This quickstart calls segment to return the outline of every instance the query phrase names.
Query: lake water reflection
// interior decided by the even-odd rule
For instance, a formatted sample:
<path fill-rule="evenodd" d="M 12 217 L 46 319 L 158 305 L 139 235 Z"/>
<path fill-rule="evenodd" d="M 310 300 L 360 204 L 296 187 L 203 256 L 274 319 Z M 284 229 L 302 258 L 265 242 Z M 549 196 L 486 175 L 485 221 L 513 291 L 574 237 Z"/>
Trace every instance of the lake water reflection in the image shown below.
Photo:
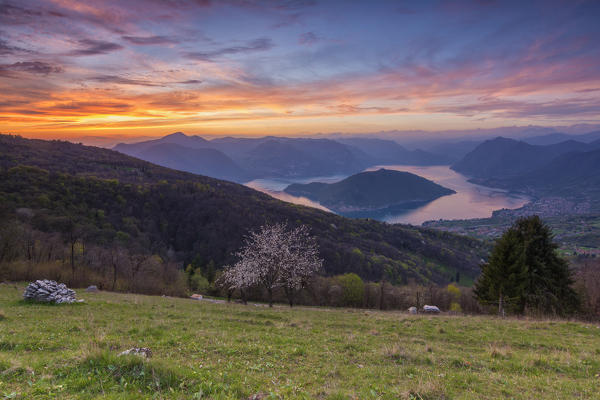
<path fill-rule="evenodd" d="M 504 208 L 510 209 L 519 208 L 530 200 L 524 196 L 516 196 L 501 190 L 478 185 L 468 182 L 466 177 L 452 170 L 447 166 L 434 166 L 386 165 L 369 168 L 369 171 L 383 168 L 413 173 L 435 182 L 443 186 L 455 190 L 455 194 L 442 197 L 431 202 L 416 208 L 372 215 L 362 214 L 361 217 L 370 217 L 391 223 L 407 223 L 418 225 L 429 220 L 483 218 L 490 217 L 493 211 Z M 286 186 L 292 183 L 325 182 L 330 183 L 339 181 L 347 176 L 339 176 L 318 177 L 296 180 L 258 179 L 245 184 L 249 187 L 266 193 L 276 198 L 297 204 L 305 205 L 327 210 L 321 205 L 306 198 L 293 196 L 283 192 Z"/>

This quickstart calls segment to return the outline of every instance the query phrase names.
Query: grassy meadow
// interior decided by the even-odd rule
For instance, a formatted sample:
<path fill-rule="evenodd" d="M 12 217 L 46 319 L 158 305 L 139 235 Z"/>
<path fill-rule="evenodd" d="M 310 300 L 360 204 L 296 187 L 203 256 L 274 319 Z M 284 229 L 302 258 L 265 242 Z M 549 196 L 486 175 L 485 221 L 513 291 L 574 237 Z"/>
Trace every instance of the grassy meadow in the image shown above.
<path fill-rule="evenodd" d="M 525 320 L 462 316 L 414 316 L 403 313 L 360 310 L 276 307 L 272 309 L 255 305 L 219 304 L 186 299 L 110 293 L 77 293 L 86 303 L 70 305 L 27 304 L 20 299 L 25 285 L 0 284 L 0 399 L 300 399 L 475 399 L 500 398 L 533 399 L 600 398 L 600 326 L 576 322 Z M 135 356 L 117 357 L 118 352 L 134 347 L 150 347 L 154 355 L 148 361 Z"/>

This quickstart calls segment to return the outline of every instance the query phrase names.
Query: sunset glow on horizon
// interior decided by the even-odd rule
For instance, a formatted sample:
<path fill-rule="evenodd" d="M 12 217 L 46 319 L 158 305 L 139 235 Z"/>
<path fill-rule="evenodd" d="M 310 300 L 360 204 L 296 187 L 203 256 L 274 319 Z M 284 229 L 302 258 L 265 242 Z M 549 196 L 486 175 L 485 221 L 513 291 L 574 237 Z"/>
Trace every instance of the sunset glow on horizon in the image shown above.
<path fill-rule="evenodd" d="M 149 137 L 179 131 L 207 135 L 298 135 L 335 132 L 468 129 L 532 125 L 550 126 L 600 122 L 600 3 L 593 1 L 549 1 L 527 2 L 494 1 L 376 2 L 319 1 L 144 1 L 0 0 L 0 132 L 43 138 L 71 138 L 91 136 Z"/>

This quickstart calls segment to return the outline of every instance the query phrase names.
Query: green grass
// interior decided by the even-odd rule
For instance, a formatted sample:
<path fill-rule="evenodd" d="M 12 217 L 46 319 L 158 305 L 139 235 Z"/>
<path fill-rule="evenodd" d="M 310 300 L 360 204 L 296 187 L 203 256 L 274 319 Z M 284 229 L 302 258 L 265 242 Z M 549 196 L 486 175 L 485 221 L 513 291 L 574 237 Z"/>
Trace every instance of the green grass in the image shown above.
<path fill-rule="evenodd" d="M 266 398 L 331 399 L 474 399 L 497 398 L 535 399 L 600 398 L 600 327 L 577 322 L 500 319 L 490 317 L 412 316 L 400 313 L 342 309 L 268 308 L 230 304 L 214 304 L 182 299 L 108 293 L 78 293 L 87 301 L 83 304 L 57 306 L 27 303 L 19 300 L 24 286 L 0 284 L 0 347 L 0 398 L 37 399 L 168 399 L 244 399 L 262 393 Z M 149 361 L 134 356 L 117 357 L 118 352 L 134 346 L 150 347 L 154 354 Z"/>

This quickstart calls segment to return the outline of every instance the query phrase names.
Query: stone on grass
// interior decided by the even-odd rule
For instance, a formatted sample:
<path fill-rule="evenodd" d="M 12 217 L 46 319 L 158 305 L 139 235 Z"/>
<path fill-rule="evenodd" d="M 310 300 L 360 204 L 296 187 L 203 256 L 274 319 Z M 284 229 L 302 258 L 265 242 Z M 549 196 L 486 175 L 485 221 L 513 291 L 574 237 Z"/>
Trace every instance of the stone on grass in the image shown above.
<path fill-rule="evenodd" d="M 118 354 L 118 356 L 131 355 L 135 355 L 140 356 L 146 358 L 151 358 L 152 356 L 152 351 L 148 348 L 144 347 L 138 348 L 133 347 Z"/>
<path fill-rule="evenodd" d="M 189 297 L 192 299 L 197 300 L 202 300 L 203 298 L 204 297 L 200 294 L 193 294 Z"/>
<path fill-rule="evenodd" d="M 98 292 L 99 290 L 96 285 L 91 285 L 86 288 L 86 292 Z"/>
<path fill-rule="evenodd" d="M 254 394 L 247 398 L 246 400 L 262 400 L 268 398 L 269 396 L 268 394 L 263 392 L 259 392 L 259 393 Z"/>
<path fill-rule="evenodd" d="M 64 284 L 60 284 L 55 281 L 49 280 L 37 280 L 37 281 L 30 283 L 25 290 L 22 297 L 26 300 L 60 304 L 63 303 L 73 303 L 77 301 L 75 297 L 75 292 Z"/>
<path fill-rule="evenodd" d="M 440 309 L 436 306 L 424 305 L 423 308 L 423 312 L 425 313 L 436 314 L 440 313 Z"/>

